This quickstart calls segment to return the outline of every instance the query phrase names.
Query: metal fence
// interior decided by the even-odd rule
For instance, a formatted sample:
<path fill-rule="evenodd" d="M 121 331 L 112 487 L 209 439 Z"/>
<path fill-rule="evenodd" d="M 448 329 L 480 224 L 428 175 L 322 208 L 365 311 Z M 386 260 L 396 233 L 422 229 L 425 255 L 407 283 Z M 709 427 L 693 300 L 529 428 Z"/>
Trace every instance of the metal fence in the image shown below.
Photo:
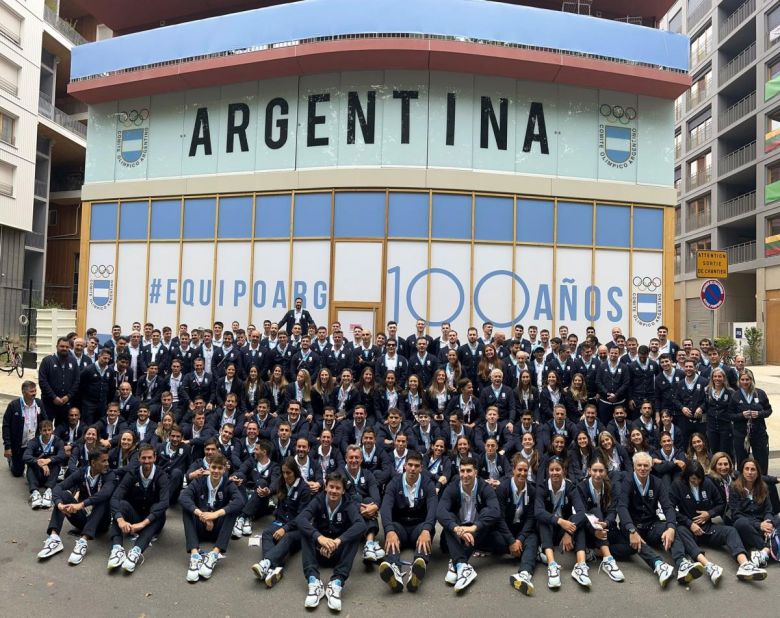
<path fill-rule="evenodd" d="M 754 141 L 727 154 L 720 158 L 718 168 L 718 173 L 722 175 L 730 172 L 742 166 L 754 161 L 756 156 L 756 142 Z"/>
<path fill-rule="evenodd" d="M 81 45 L 88 42 L 73 26 L 45 5 L 44 10 L 44 20 L 51 25 L 71 42 L 75 45 Z"/>
<path fill-rule="evenodd" d="M 55 106 L 46 94 L 39 92 L 39 113 L 59 125 L 75 133 L 82 138 L 86 140 L 87 130 L 87 126 L 73 118 Z"/>
<path fill-rule="evenodd" d="M 725 248 L 728 254 L 728 260 L 729 264 L 737 264 L 752 261 L 756 259 L 756 241 L 750 241 Z"/>
<path fill-rule="evenodd" d="M 729 107 L 719 115 L 719 129 L 723 129 L 755 110 L 756 106 L 756 93 L 755 91 L 738 101 Z"/>
<path fill-rule="evenodd" d="M 747 0 L 726 18 L 722 23 L 719 30 L 720 40 L 724 39 L 736 29 L 740 25 L 756 10 L 756 0 Z"/>
<path fill-rule="evenodd" d="M 741 195 L 722 203 L 718 207 L 718 220 L 720 221 L 756 210 L 756 192 L 752 191 Z"/>
<path fill-rule="evenodd" d="M 746 48 L 741 52 L 727 64 L 720 69 L 719 76 L 719 82 L 721 86 L 756 60 L 756 44 L 754 41 L 750 46 Z"/>

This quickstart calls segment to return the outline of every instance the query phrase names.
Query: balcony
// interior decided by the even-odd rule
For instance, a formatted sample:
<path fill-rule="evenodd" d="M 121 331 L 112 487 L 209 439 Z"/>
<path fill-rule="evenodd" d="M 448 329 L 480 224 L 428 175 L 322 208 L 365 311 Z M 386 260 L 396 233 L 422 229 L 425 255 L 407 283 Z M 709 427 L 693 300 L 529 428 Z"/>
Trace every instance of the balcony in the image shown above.
<path fill-rule="evenodd" d="M 689 90 L 686 95 L 686 100 L 687 108 L 689 111 L 701 103 L 712 94 L 712 90 L 709 88 L 699 88 L 694 91 L 693 89 Z"/>
<path fill-rule="evenodd" d="M 718 205 L 718 221 L 719 221 L 743 215 L 756 210 L 756 191 L 751 192 L 741 195 Z"/>
<path fill-rule="evenodd" d="M 719 115 L 718 128 L 721 130 L 729 126 L 741 118 L 754 111 L 756 107 L 756 93 L 754 91 L 729 107 Z"/>
<path fill-rule="evenodd" d="M 712 123 L 708 123 L 704 128 L 692 133 L 689 132 L 687 138 L 687 147 L 688 151 L 698 147 L 710 140 L 713 135 Z"/>
<path fill-rule="evenodd" d="M 58 125 L 74 133 L 83 139 L 86 139 L 87 129 L 86 125 L 76 120 L 55 106 L 47 95 L 43 93 L 39 93 L 39 114 L 51 120 Z"/>
<path fill-rule="evenodd" d="M 688 178 L 688 190 L 693 190 L 712 181 L 712 171 L 711 167 L 706 167 L 706 168 L 693 174 L 690 174 Z"/>
<path fill-rule="evenodd" d="M 43 199 L 47 199 L 48 191 L 47 182 L 44 180 L 35 179 L 34 184 L 34 195 Z"/>
<path fill-rule="evenodd" d="M 712 0 L 703 0 L 700 5 L 695 8 L 687 17 L 687 25 L 689 32 L 693 27 L 694 25 L 704 18 L 711 8 L 712 4 Z"/>
<path fill-rule="evenodd" d="M 719 35 L 720 41 L 722 41 L 739 27 L 756 9 L 756 0 L 747 0 L 724 20 L 721 25 L 719 31 Z"/>
<path fill-rule="evenodd" d="M 58 15 L 47 6 L 44 6 L 44 20 L 54 28 L 74 45 L 81 45 L 89 42 L 67 22 Z"/>
<path fill-rule="evenodd" d="M 728 261 L 729 265 L 738 264 L 752 261 L 756 259 L 756 241 L 750 241 L 727 247 L 726 249 L 728 256 Z"/>
<path fill-rule="evenodd" d="M 25 232 L 25 247 L 43 250 L 45 247 L 45 237 L 44 233 L 32 232 Z"/>
<path fill-rule="evenodd" d="M 740 53 L 727 64 L 720 69 L 719 76 L 719 84 L 722 85 L 728 81 L 733 77 L 746 68 L 756 59 L 756 43 L 754 42 Z"/>
<path fill-rule="evenodd" d="M 690 61 L 690 67 L 694 68 L 702 62 L 711 54 L 713 46 L 711 42 L 707 41 L 705 44 L 697 48 L 696 51 L 691 50 Z"/>
<path fill-rule="evenodd" d="M 689 232 L 710 225 L 711 221 L 711 211 L 709 206 L 700 210 L 689 211 L 686 216 L 686 232 Z"/>
<path fill-rule="evenodd" d="M 718 173 L 721 175 L 729 173 L 734 170 L 755 160 L 756 154 L 756 142 L 754 141 L 736 150 L 735 150 L 720 158 L 718 166 Z"/>

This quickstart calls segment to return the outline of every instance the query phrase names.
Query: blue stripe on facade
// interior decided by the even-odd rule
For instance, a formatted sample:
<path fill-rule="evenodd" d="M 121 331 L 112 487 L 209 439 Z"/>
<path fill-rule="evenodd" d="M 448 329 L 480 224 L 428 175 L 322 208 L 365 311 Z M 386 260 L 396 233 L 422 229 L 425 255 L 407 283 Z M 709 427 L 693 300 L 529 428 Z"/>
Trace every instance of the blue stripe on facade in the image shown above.
<path fill-rule="evenodd" d="M 90 240 L 96 241 L 103 240 L 116 240 L 117 229 L 116 231 L 117 222 L 118 204 L 114 202 L 110 203 L 96 203 L 92 205 L 90 219 Z"/>
<path fill-rule="evenodd" d="M 553 243 L 554 239 L 554 203 L 550 201 L 517 199 L 517 223 L 516 238 L 518 242 Z"/>
<path fill-rule="evenodd" d="M 596 245 L 601 246 L 629 247 L 630 243 L 630 208 L 627 206 L 609 205 L 598 204 L 596 212 Z"/>
<path fill-rule="evenodd" d="M 219 208 L 220 208 L 218 230 L 218 238 L 250 238 L 252 229 L 252 218 L 253 196 L 237 196 L 235 197 L 224 197 L 220 199 Z"/>
<path fill-rule="evenodd" d="M 645 208 L 635 207 L 633 221 L 633 242 L 634 248 L 655 249 L 663 249 L 663 221 L 664 213 L 662 209 L 658 208 Z"/>
<path fill-rule="evenodd" d="M 331 233 L 331 193 L 311 193 L 309 194 L 297 194 L 295 198 L 294 219 L 294 236 L 298 238 L 311 237 L 329 237 Z"/>
<path fill-rule="evenodd" d="M 475 228 L 474 233 L 476 241 L 513 241 L 513 198 L 477 196 L 475 200 Z"/>
<path fill-rule="evenodd" d="M 145 201 L 139 202 L 123 202 L 120 207 L 120 217 L 119 240 L 146 240 L 147 236 L 147 231 L 149 211 L 149 204 Z"/>
<path fill-rule="evenodd" d="M 556 242 L 559 244 L 586 245 L 590 246 L 593 242 L 593 205 L 587 204 L 558 201 Z"/>
<path fill-rule="evenodd" d="M 383 238 L 385 234 L 385 193 L 353 192 L 337 192 L 335 196 L 335 215 L 334 219 L 335 227 L 334 233 L 335 237 L 358 237 Z"/>
<path fill-rule="evenodd" d="M 291 194 L 259 196 L 256 199 L 255 230 L 255 238 L 269 238 L 290 237 Z"/>
<path fill-rule="evenodd" d="M 180 239 L 181 217 L 181 200 L 152 200 L 150 235 L 150 240 Z"/>
<path fill-rule="evenodd" d="M 325 37 L 374 33 L 399 34 L 425 34 L 509 43 L 620 59 L 688 71 L 688 37 L 651 28 L 556 11 L 500 3 L 463 0 L 371 0 L 371 10 L 366 10 L 365 0 L 306 0 L 299 2 L 264 8 L 141 32 L 74 47 L 72 51 L 71 78 L 80 78 L 135 67 L 235 50 L 245 50 L 275 43 Z"/>
<path fill-rule="evenodd" d="M 431 238 L 454 239 L 471 239 L 471 211 L 472 199 L 470 195 L 433 194 L 433 216 Z"/>
<path fill-rule="evenodd" d="M 216 202 L 216 198 L 194 198 L 192 199 L 185 199 L 185 205 L 183 239 L 213 239 L 215 230 Z"/>
<path fill-rule="evenodd" d="M 417 238 L 427 239 L 429 226 L 429 195 L 425 193 L 400 193 L 390 192 L 389 197 L 388 230 L 388 237 Z"/>

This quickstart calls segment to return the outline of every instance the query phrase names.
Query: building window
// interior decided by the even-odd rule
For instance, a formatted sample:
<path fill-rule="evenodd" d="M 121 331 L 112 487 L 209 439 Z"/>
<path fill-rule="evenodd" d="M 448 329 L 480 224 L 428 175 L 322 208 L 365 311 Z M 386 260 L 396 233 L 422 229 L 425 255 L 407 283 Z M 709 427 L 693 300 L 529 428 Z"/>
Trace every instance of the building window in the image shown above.
<path fill-rule="evenodd" d="M 776 215 L 766 219 L 766 227 L 767 229 L 765 241 L 765 257 L 769 257 L 780 256 L 780 215 Z"/>
<path fill-rule="evenodd" d="M 58 209 L 50 209 L 48 213 L 48 226 L 51 227 L 58 225 Z"/>
<path fill-rule="evenodd" d="M 708 69 L 705 73 L 696 78 L 689 91 L 689 108 L 692 108 L 705 100 L 711 90 L 712 76 L 712 70 Z"/>
<path fill-rule="evenodd" d="M 77 308 L 78 300 L 79 266 L 80 268 L 80 254 L 76 253 L 74 256 L 74 269 L 73 274 L 72 297 L 71 301 L 73 309 Z"/>
<path fill-rule="evenodd" d="M 15 169 L 17 169 L 13 165 L 0 161 L 0 195 L 13 196 L 13 185 Z"/>
<path fill-rule="evenodd" d="M 779 76 L 780 74 L 780 56 L 771 61 L 767 65 L 767 71 L 768 79 L 771 80 Z"/>
<path fill-rule="evenodd" d="M 675 245 L 674 250 L 674 269 L 675 275 L 679 275 L 681 272 L 681 245 Z"/>
<path fill-rule="evenodd" d="M 691 40 L 690 51 L 691 65 L 694 66 L 699 63 L 710 54 L 712 47 L 712 28 L 709 24 L 703 32 Z"/>
<path fill-rule="evenodd" d="M 711 179 L 711 152 L 709 152 L 688 163 L 689 173 L 689 184 L 688 189 L 691 190 L 709 182 Z"/>
<path fill-rule="evenodd" d="M 4 112 L 0 110 L 0 141 L 13 146 L 15 143 L 15 125 L 16 119 Z"/>
<path fill-rule="evenodd" d="M 19 67 L 0 54 L 0 89 L 14 96 L 17 96 L 18 92 Z"/>
<path fill-rule="evenodd" d="M 679 236 L 681 232 L 681 206 L 677 205 L 674 210 L 675 224 L 675 236 Z"/>
<path fill-rule="evenodd" d="M 675 155 L 675 159 L 680 159 L 682 152 L 682 135 L 680 131 L 675 133 L 674 140 Z"/>
<path fill-rule="evenodd" d="M 700 115 L 695 119 L 689 122 L 688 127 L 688 148 L 692 149 L 700 146 L 712 137 L 712 125 L 711 110 L 707 110 L 705 113 Z"/>
<path fill-rule="evenodd" d="M 775 182 L 780 181 L 780 161 L 768 166 L 767 167 L 767 175 L 766 173 L 767 184 L 771 184 Z"/>
<path fill-rule="evenodd" d="M 765 204 L 767 204 L 780 200 L 780 160 L 766 167 L 765 201 Z"/>
<path fill-rule="evenodd" d="M 768 153 L 772 151 L 780 145 L 780 108 L 767 114 L 766 118 L 765 141 L 765 152 Z"/>
<path fill-rule="evenodd" d="M 769 45 L 771 46 L 777 43 L 780 39 L 780 6 L 778 6 L 767 13 L 767 30 Z"/>
<path fill-rule="evenodd" d="M 674 33 L 682 33 L 682 10 L 680 10 L 668 21 L 668 31 Z"/>
<path fill-rule="evenodd" d="M 674 185 L 677 192 L 678 196 L 682 193 L 682 181 L 681 179 L 682 175 L 682 171 L 680 167 L 676 167 L 675 170 L 675 174 Z"/>
<path fill-rule="evenodd" d="M 710 195 L 708 194 L 695 199 L 687 204 L 686 215 L 686 231 L 691 231 L 705 226 L 710 223 Z"/>
<path fill-rule="evenodd" d="M 697 251 L 702 250 L 711 250 L 711 241 L 710 237 L 704 237 L 687 243 L 686 272 L 691 272 L 696 270 L 696 261 Z"/>
<path fill-rule="evenodd" d="M 21 35 L 22 17 L 12 10 L 4 3 L 0 1 L 0 34 L 17 45 L 21 44 Z"/>

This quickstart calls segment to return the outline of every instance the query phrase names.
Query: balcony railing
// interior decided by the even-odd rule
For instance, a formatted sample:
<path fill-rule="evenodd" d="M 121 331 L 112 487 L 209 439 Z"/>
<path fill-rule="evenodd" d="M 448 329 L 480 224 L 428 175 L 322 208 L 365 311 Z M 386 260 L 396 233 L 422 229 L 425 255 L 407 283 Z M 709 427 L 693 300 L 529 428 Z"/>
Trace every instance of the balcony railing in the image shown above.
<path fill-rule="evenodd" d="M 687 137 L 687 148 L 689 151 L 700 146 L 712 138 L 713 134 L 712 124 L 710 123 L 702 129 L 698 130 L 694 133 L 689 133 Z"/>
<path fill-rule="evenodd" d="M 51 25 L 71 42 L 75 45 L 81 45 L 89 42 L 66 21 L 45 5 L 44 7 L 44 20 Z"/>
<path fill-rule="evenodd" d="M 728 264 L 737 264 L 752 261 L 756 259 L 756 241 L 750 241 L 727 247 L 726 249 L 728 256 Z"/>
<path fill-rule="evenodd" d="M 52 176 L 51 181 L 51 192 L 81 191 L 84 182 L 84 174 L 83 173 L 75 173 L 64 176 Z"/>
<path fill-rule="evenodd" d="M 727 64 L 720 69 L 719 76 L 719 82 L 721 86 L 752 63 L 756 57 L 756 44 L 755 42 L 741 52 Z"/>
<path fill-rule="evenodd" d="M 694 174 L 690 174 L 688 180 L 688 190 L 692 190 L 710 182 L 712 178 L 712 172 L 711 167 L 708 167 Z"/>
<path fill-rule="evenodd" d="M 34 187 L 35 195 L 46 199 L 47 195 L 47 183 L 43 180 L 35 179 L 34 183 Z"/>
<path fill-rule="evenodd" d="M 754 141 L 736 150 L 735 150 L 720 158 L 718 166 L 718 172 L 720 175 L 728 173 L 755 160 L 756 154 L 756 142 Z"/>
<path fill-rule="evenodd" d="M 747 0 L 723 21 L 719 29 L 720 39 L 722 41 L 729 35 L 751 15 L 755 11 L 756 5 L 756 0 Z"/>
<path fill-rule="evenodd" d="M 54 106 L 50 99 L 44 93 L 40 93 L 39 100 L 39 113 L 59 125 L 75 133 L 82 138 L 86 140 L 87 129 L 86 125 L 76 120 L 61 110 Z"/>
<path fill-rule="evenodd" d="M 712 51 L 713 46 L 711 40 L 706 40 L 703 44 L 697 47 L 696 50 L 691 50 L 690 58 L 690 62 L 691 68 L 695 67 L 703 61 L 709 56 Z"/>
<path fill-rule="evenodd" d="M 689 90 L 686 97 L 687 108 L 689 111 L 691 110 L 705 100 L 713 91 L 709 88 L 699 88 L 695 90 Z"/>
<path fill-rule="evenodd" d="M 711 211 L 709 207 L 704 208 L 706 209 L 688 212 L 686 218 L 686 233 L 709 225 L 711 221 Z"/>
<path fill-rule="evenodd" d="M 26 232 L 25 237 L 25 246 L 34 248 L 39 249 L 45 249 L 45 237 L 44 233 L 30 232 Z"/>
<path fill-rule="evenodd" d="M 689 30 L 708 13 L 712 5 L 712 0 L 703 0 L 700 5 L 696 7 L 693 11 L 688 14 L 687 19 L 687 25 Z"/>
<path fill-rule="evenodd" d="M 718 126 L 720 131 L 735 122 L 741 118 L 754 111 L 756 107 L 756 93 L 754 91 L 729 107 L 719 115 L 719 121 Z"/>
<path fill-rule="evenodd" d="M 686 255 L 685 272 L 688 273 L 696 271 L 697 255 L 697 249 L 690 249 Z"/>
<path fill-rule="evenodd" d="M 718 220 L 720 221 L 745 214 L 756 210 L 756 191 L 751 192 L 741 195 L 718 205 Z"/>

